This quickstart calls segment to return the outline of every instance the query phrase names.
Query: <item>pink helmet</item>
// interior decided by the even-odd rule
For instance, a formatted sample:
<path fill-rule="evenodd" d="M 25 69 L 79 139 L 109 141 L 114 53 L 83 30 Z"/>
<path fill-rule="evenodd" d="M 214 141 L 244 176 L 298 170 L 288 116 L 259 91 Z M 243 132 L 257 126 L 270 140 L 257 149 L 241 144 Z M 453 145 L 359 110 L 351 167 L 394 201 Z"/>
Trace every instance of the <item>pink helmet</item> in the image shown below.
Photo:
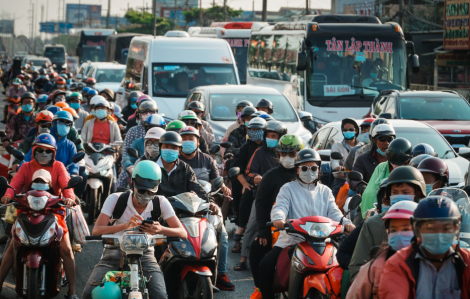
<path fill-rule="evenodd" d="M 385 228 L 388 229 L 390 219 L 410 219 L 413 215 L 414 210 L 416 209 L 418 205 L 416 202 L 404 200 L 397 203 L 391 206 L 382 219 L 385 223 Z"/>
<path fill-rule="evenodd" d="M 149 96 L 144 94 L 139 97 L 138 98 L 136 102 L 137 106 L 138 105 L 145 99 L 149 100 L 153 99 Z"/>

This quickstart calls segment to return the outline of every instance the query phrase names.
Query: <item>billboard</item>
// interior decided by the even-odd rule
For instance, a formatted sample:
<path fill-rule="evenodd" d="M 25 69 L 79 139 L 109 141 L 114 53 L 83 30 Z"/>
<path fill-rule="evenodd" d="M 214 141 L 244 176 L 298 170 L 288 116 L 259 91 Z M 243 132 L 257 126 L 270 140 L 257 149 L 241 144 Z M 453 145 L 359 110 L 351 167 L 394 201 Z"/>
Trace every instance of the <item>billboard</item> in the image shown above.
<path fill-rule="evenodd" d="M 0 20 L 0 33 L 10 34 L 14 34 L 14 20 Z"/>
<path fill-rule="evenodd" d="M 444 49 L 461 50 L 465 50 L 470 49 L 469 22 L 469 12 L 470 0 L 446 0 L 445 5 L 444 28 L 444 40 L 443 45 Z"/>
<path fill-rule="evenodd" d="M 66 14 L 67 22 L 71 23 L 75 25 L 75 28 L 78 23 L 82 27 L 99 27 L 101 23 L 101 5 L 96 5 L 74 4 L 67 4 L 66 9 Z"/>

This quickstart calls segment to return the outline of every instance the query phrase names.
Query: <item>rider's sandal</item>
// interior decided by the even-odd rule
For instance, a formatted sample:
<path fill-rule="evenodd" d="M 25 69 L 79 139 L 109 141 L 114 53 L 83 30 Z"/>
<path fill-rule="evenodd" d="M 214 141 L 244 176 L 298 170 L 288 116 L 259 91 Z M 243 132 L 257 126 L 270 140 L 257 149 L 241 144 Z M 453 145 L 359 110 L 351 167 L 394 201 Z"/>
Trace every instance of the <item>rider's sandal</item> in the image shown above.
<path fill-rule="evenodd" d="M 231 251 L 233 253 L 240 253 L 241 251 L 241 246 L 239 242 L 236 242 L 233 247 Z"/>
<path fill-rule="evenodd" d="M 74 294 L 75 295 L 67 295 L 63 296 L 66 298 L 64 299 L 79 299 L 78 295 Z"/>
<path fill-rule="evenodd" d="M 242 262 L 238 262 L 234 268 L 234 271 L 242 271 L 247 270 L 247 266 L 246 263 Z"/>

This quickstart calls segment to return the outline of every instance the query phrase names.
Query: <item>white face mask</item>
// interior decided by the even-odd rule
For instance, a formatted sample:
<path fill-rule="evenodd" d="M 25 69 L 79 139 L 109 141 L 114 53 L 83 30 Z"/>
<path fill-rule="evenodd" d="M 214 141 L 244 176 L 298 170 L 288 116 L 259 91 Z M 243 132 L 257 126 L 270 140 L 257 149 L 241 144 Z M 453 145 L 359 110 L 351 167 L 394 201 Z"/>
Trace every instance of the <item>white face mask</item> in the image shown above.
<path fill-rule="evenodd" d="M 288 156 L 284 156 L 286 157 L 280 157 L 280 161 L 281 165 L 287 169 L 291 169 L 294 168 L 295 158 L 292 158 Z"/>
<path fill-rule="evenodd" d="M 160 151 L 159 150 L 159 146 L 157 146 L 153 144 L 149 144 L 147 145 L 146 146 L 146 151 L 150 157 L 154 158 L 158 156 Z"/>
<path fill-rule="evenodd" d="M 305 172 L 301 171 L 299 173 L 299 177 L 301 181 L 307 184 L 313 183 L 318 177 L 318 171 L 314 172 L 313 172 L 310 170 L 309 170 Z"/>

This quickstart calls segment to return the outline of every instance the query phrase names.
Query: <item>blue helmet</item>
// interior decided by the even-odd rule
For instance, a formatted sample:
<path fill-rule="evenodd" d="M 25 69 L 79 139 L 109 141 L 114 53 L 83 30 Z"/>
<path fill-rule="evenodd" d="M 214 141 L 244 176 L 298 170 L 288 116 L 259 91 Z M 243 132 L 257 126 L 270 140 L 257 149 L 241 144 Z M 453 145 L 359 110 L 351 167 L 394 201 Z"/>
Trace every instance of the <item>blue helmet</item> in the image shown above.
<path fill-rule="evenodd" d="M 81 90 L 82 94 L 84 93 L 85 94 L 89 93 L 87 92 L 92 88 L 88 87 L 85 87 Z"/>
<path fill-rule="evenodd" d="M 142 125 L 145 127 L 148 127 L 149 129 L 153 127 L 158 127 L 165 128 L 166 124 L 164 119 L 161 115 L 155 114 L 151 114 L 147 119 Z"/>
<path fill-rule="evenodd" d="M 412 156 L 415 157 L 422 154 L 426 154 L 428 155 L 435 156 L 435 152 L 433 148 L 433 147 L 428 144 L 424 143 L 420 143 L 413 147 L 412 152 Z"/>
<path fill-rule="evenodd" d="M 113 281 L 108 281 L 103 284 L 99 285 L 93 289 L 91 294 L 93 299 L 121 299 L 122 297 L 121 290 L 117 283 Z"/>
<path fill-rule="evenodd" d="M 50 105 L 52 106 L 48 106 L 46 109 L 46 110 L 51 112 L 55 115 L 58 112 L 63 110 L 59 107 L 55 106 Z"/>
<path fill-rule="evenodd" d="M 35 146 L 37 145 L 51 148 L 56 149 L 57 147 L 55 138 L 52 135 L 47 133 L 43 133 L 36 137 L 33 144 Z"/>
<path fill-rule="evenodd" d="M 63 110 L 62 111 L 58 111 L 54 116 L 53 121 L 60 119 L 63 120 L 68 121 L 73 123 L 74 120 L 72 114 L 67 111 Z"/>
<path fill-rule="evenodd" d="M 37 99 L 37 103 L 46 103 L 47 101 L 48 96 L 46 94 L 43 94 L 39 95 Z"/>
<path fill-rule="evenodd" d="M 89 89 L 87 93 L 87 95 L 92 96 L 98 95 L 98 91 L 93 89 Z"/>
<path fill-rule="evenodd" d="M 458 220 L 462 217 L 459 209 L 452 199 L 444 196 L 430 196 L 421 200 L 413 214 L 413 221 L 426 220 Z"/>

